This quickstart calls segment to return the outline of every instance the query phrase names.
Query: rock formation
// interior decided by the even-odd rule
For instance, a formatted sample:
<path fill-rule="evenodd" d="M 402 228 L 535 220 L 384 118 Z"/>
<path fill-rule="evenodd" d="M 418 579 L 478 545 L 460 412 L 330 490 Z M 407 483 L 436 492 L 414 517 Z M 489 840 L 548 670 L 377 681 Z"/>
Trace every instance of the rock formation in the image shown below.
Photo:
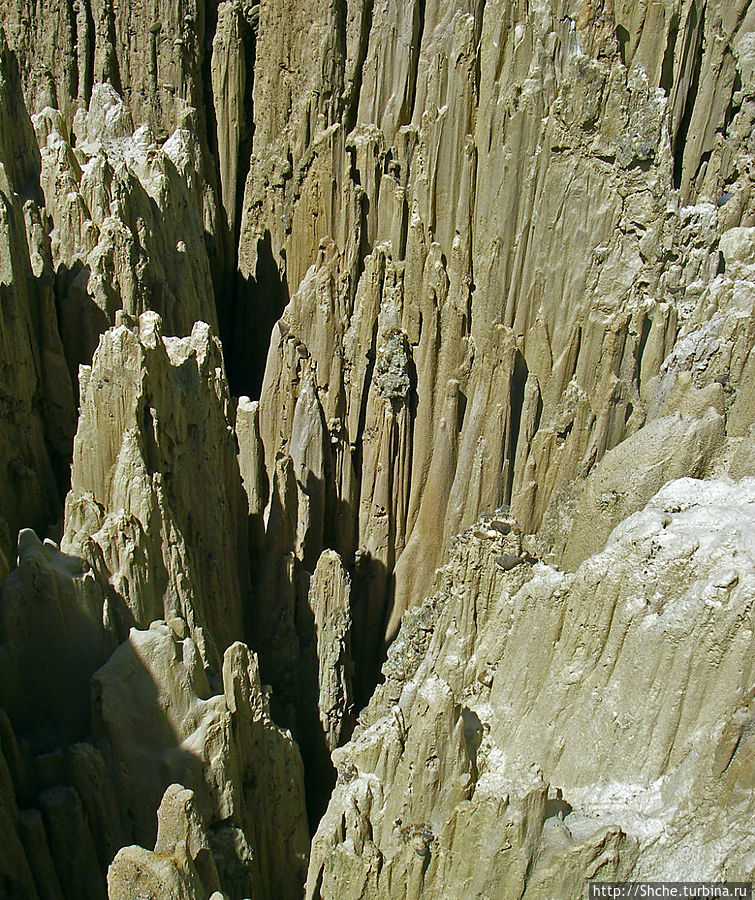
<path fill-rule="evenodd" d="M 244 636 L 244 603 L 248 589 L 247 501 L 242 486 L 233 431 L 233 409 L 224 376 L 220 345 L 204 322 L 196 322 L 188 339 L 163 337 L 160 317 L 148 310 L 131 329 L 122 323 L 105 333 L 89 367 L 80 368 L 81 412 L 74 447 L 63 547 L 86 558 L 117 594 L 132 623 L 144 626 L 157 619 L 182 616 L 195 634 L 205 661 L 219 667 L 221 653 L 231 642 Z"/>
<path fill-rule="evenodd" d="M 669 482 L 642 511 L 627 518 L 610 536 L 605 547 L 570 575 L 530 558 L 505 573 L 494 562 L 505 538 L 488 528 L 461 533 L 433 592 L 404 624 L 385 664 L 385 683 L 376 691 L 353 741 L 334 754 L 340 779 L 314 840 L 307 891 L 309 897 L 384 897 L 406 883 L 406 897 L 445 897 L 450 883 L 471 896 L 581 896 L 587 880 L 675 879 L 677 873 L 723 880 L 736 871 L 750 872 L 755 856 L 751 822 L 752 720 L 753 529 L 755 525 L 755 480 L 705 482 L 685 479 Z"/>
<path fill-rule="evenodd" d="M 59 513 L 65 481 L 64 471 L 70 460 L 70 442 L 75 429 L 75 404 L 56 321 L 53 287 L 54 277 L 49 236 L 40 183 L 40 156 L 20 91 L 18 64 L 0 29 L 0 114 L 3 124 L 0 145 L 0 301 L 2 321 L 2 393 L 5 425 L 0 442 L 3 475 L 0 488 L 2 516 L 13 538 L 22 527 L 32 527 L 41 532 Z M 8 128 L 10 122 L 18 123 L 15 129 Z"/>
<path fill-rule="evenodd" d="M 176 828 L 176 813 L 166 808 L 171 782 L 179 780 L 194 791 L 192 805 L 208 830 L 208 865 L 220 873 L 212 879 L 197 872 L 208 894 L 221 883 L 234 895 L 266 897 L 294 896 L 303 881 L 308 844 L 305 818 L 301 759 L 289 733 L 280 731 L 270 720 L 256 659 L 246 646 L 238 642 L 226 650 L 219 693 L 210 683 L 198 649 L 182 619 L 172 619 L 169 624 L 154 622 L 146 632 L 134 630 L 93 679 L 96 732 L 106 737 L 114 771 L 119 807 L 133 824 L 136 840 L 150 844 L 155 840 L 154 812 L 167 788 L 157 820 L 156 854 L 168 853 L 163 829 Z M 135 848 L 127 848 L 115 861 L 109 875 L 111 893 L 121 879 L 130 880 L 129 866 L 143 864 L 132 859 Z"/>
<path fill-rule="evenodd" d="M 154 851 L 150 851 L 134 846 L 121 849 L 108 870 L 108 890 L 113 895 L 150 895 L 168 898 L 198 898 L 212 895 L 216 900 L 221 894 L 213 890 L 220 882 L 210 847 L 201 820 L 194 803 L 194 793 L 174 783 L 166 789 L 158 811 L 158 833 Z"/>
<path fill-rule="evenodd" d="M 755 467 L 755 5 L 749 0 L 485 0 L 186 2 L 0 0 L 0 752 L 0 896 L 21 900 L 180 898 L 576 897 L 590 878 L 753 879 L 752 739 Z"/>

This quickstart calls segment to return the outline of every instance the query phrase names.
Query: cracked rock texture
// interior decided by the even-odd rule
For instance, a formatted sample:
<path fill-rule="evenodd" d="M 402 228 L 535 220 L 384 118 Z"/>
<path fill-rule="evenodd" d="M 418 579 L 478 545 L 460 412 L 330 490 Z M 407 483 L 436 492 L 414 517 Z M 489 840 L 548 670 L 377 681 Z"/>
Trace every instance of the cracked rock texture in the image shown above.
<path fill-rule="evenodd" d="M 118 598 L 126 621 L 145 627 L 153 620 L 181 615 L 195 635 L 205 661 L 218 667 L 224 648 L 244 635 L 244 602 L 248 588 L 247 500 L 242 487 L 233 430 L 233 410 L 224 376 L 220 345 L 204 322 L 196 322 L 189 338 L 163 337 L 160 317 L 147 311 L 132 328 L 120 324 L 103 335 L 91 366 L 80 370 L 81 409 L 74 449 L 70 492 L 67 499 L 64 548 L 86 558 Z"/>
<path fill-rule="evenodd" d="M 604 549 L 568 575 L 537 560 L 504 573 L 494 562 L 501 539 L 476 530 L 462 533 L 421 612 L 405 621 L 383 669 L 386 679 L 363 714 L 355 739 L 333 755 L 340 778 L 313 842 L 307 890 L 308 897 L 393 897 L 401 884 L 406 897 L 447 897 L 448 891 L 471 896 L 582 897 L 586 880 L 670 879 L 680 872 L 722 880 L 753 871 L 753 625 L 755 480 L 705 482 L 683 479 L 668 483 L 641 512 L 633 514 L 612 532 Z"/>
<path fill-rule="evenodd" d="M 588 878 L 754 878 L 752 602 L 755 584 L 755 8 L 751 0 L 311 0 L 154 0 L 0 0 L 0 832 L 0 897 L 12 900 L 321 898 L 582 897 Z"/>

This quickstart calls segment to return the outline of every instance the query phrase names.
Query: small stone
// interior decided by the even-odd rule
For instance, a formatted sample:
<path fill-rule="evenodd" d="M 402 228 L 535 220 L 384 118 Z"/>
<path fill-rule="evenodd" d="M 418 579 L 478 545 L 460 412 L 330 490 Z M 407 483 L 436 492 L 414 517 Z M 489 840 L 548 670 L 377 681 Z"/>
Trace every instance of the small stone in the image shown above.
<path fill-rule="evenodd" d="M 478 674 L 477 679 L 481 684 L 488 688 L 492 686 L 493 680 L 493 675 L 488 669 L 484 669 Z"/>
<path fill-rule="evenodd" d="M 181 617 L 173 617 L 166 622 L 174 634 L 181 640 L 185 639 L 189 634 L 187 623 Z"/>
<path fill-rule="evenodd" d="M 496 565 L 504 571 L 510 571 L 521 563 L 523 562 L 522 558 L 512 553 L 503 553 L 503 554 L 496 556 Z"/>

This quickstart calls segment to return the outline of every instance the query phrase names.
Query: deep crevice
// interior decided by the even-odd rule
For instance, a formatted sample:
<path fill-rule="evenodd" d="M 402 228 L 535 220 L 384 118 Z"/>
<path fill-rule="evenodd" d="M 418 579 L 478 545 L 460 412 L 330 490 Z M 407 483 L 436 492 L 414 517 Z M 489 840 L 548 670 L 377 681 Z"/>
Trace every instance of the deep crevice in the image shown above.
<path fill-rule="evenodd" d="M 646 346 L 652 325 L 652 321 L 650 316 L 646 315 L 643 319 L 641 330 L 636 352 L 635 373 L 635 382 L 639 393 L 641 386 L 641 366 Z"/>
<path fill-rule="evenodd" d="M 237 168 L 235 222 L 235 228 L 232 236 L 234 249 L 234 264 L 237 258 L 246 181 L 250 169 L 254 131 L 254 107 L 253 98 L 254 76 L 256 60 L 256 32 L 250 27 L 250 39 L 244 42 L 246 73 L 245 87 L 242 106 L 243 111 L 237 163 Z"/>
<path fill-rule="evenodd" d="M 344 128 L 347 135 L 351 132 L 356 124 L 359 113 L 359 99 L 362 94 L 362 80 L 364 76 L 364 64 L 370 44 L 370 34 L 372 30 L 372 18 L 375 0 L 365 0 L 359 31 L 359 48 L 354 69 L 354 79 L 351 83 L 347 109 L 343 120 Z"/>
<path fill-rule="evenodd" d="M 514 470 L 521 425 L 521 420 L 524 403 L 525 388 L 529 372 L 523 355 L 517 349 L 515 358 L 509 393 L 509 427 L 507 453 L 508 463 L 507 477 L 504 500 L 507 504 L 511 501 L 514 479 Z"/>
<path fill-rule="evenodd" d="M 84 100 L 88 107 L 91 97 L 94 80 L 96 44 L 96 32 L 94 19 L 91 8 L 91 3 L 87 1 L 84 5 L 87 27 L 87 39 L 88 37 L 86 69 L 84 80 Z"/>
<path fill-rule="evenodd" d="M 74 8 L 73 0 L 67 0 L 66 5 L 66 10 L 69 21 L 71 32 L 73 56 L 71 67 L 71 80 L 70 89 L 72 97 L 77 97 L 79 93 L 79 80 L 78 57 L 77 51 L 79 42 L 78 27 L 78 22 L 76 12 Z"/>
<path fill-rule="evenodd" d="M 475 13 L 475 36 L 476 48 L 474 72 L 474 87 L 475 105 L 479 107 L 481 78 L 481 41 L 484 19 L 484 13 L 486 0 L 478 0 L 477 7 Z"/>
<path fill-rule="evenodd" d="M 213 44 L 217 26 L 217 5 L 208 3 L 205 14 L 204 44 L 202 50 L 201 75 L 201 87 L 203 95 L 205 116 L 204 121 L 206 142 L 209 151 L 217 168 L 218 184 L 220 184 L 219 169 L 217 131 L 217 122 L 215 112 L 214 94 L 212 84 L 212 66 Z"/>
<path fill-rule="evenodd" d="M 723 132 L 725 136 L 735 116 L 740 109 L 740 105 L 737 101 L 742 88 L 741 76 L 738 70 L 733 81 L 731 98 L 726 110 L 724 121 Z"/>
<path fill-rule="evenodd" d="M 461 434 L 465 418 L 468 400 L 466 394 L 460 389 L 458 390 L 457 413 L 457 433 Z"/>
<path fill-rule="evenodd" d="M 401 124 L 409 124 L 413 119 L 417 88 L 418 72 L 425 22 L 425 0 L 416 0 L 414 11 L 414 17 L 412 33 L 412 42 L 410 50 L 410 57 L 408 81 L 408 94 L 405 98 L 405 104 L 400 117 Z"/>
<path fill-rule="evenodd" d="M 257 245 L 257 262 L 254 279 L 247 278 L 237 271 L 228 310 L 221 326 L 221 333 L 230 390 L 234 396 L 246 395 L 252 398 L 259 398 L 273 328 L 289 302 L 289 292 L 285 272 L 280 270 L 274 257 L 270 232 L 266 232 Z"/>
<path fill-rule="evenodd" d="M 106 34 L 103 41 L 106 51 L 104 78 L 109 81 L 116 92 L 126 101 L 123 89 L 118 58 L 114 48 L 118 45 L 115 24 L 115 15 L 112 0 L 105 0 L 103 11 L 103 16 L 106 23 Z M 101 76 L 97 75 L 99 81 Z"/>
<path fill-rule="evenodd" d="M 666 47 L 662 64 L 661 75 L 659 86 L 668 97 L 673 87 L 674 79 L 674 59 L 676 43 L 678 35 L 678 16 L 674 15 L 671 22 L 668 34 Z"/>
<path fill-rule="evenodd" d="M 690 8 L 687 45 L 685 49 L 684 60 L 692 58 L 692 78 L 686 95 L 684 109 L 681 120 L 672 140 L 673 170 L 673 185 L 676 190 L 680 189 L 682 183 L 686 143 L 698 94 L 700 73 L 702 66 L 704 23 L 704 6 L 698 22 L 696 6 L 694 2 Z M 695 47 L 691 46 L 694 39 Z"/>
<path fill-rule="evenodd" d="M 625 66 L 627 65 L 626 54 L 626 48 L 630 38 L 630 35 L 628 31 L 624 26 L 619 24 L 615 29 L 615 35 L 618 47 L 621 63 Z"/>

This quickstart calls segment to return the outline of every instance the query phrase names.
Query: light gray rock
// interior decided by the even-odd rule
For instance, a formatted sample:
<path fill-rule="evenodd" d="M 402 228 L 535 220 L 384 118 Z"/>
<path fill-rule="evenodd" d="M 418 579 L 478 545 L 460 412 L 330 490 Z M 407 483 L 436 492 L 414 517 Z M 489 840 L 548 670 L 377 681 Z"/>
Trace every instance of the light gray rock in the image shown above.
<path fill-rule="evenodd" d="M 579 896 L 596 872 L 604 880 L 671 878 L 685 866 L 690 877 L 713 880 L 754 871 L 755 849 L 748 823 L 753 811 L 747 776 L 752 751 L 745 735 L 752 719 L 753 531 L 755 527 L 755 480 L 708 482 L 684 479 L 668 483 L 644 508 L 614 529 L 603 551 L 589 558 L 570 576 L 541 563 L 504 573 L 497 569 L 485 538 L 460 538 L 436 588 L 434 616 L 407 618 L 392 655 L 384 688 L 377 692 L 352 741 L 334 753 L 340 779 L 313 841 L 307 897 L 394 897 L 399 882 L 408 897 L 442 897 L 463 892 L 473 896 Z M 427 625 L 432 634 L 396 682 L 397 664 Z"/>

